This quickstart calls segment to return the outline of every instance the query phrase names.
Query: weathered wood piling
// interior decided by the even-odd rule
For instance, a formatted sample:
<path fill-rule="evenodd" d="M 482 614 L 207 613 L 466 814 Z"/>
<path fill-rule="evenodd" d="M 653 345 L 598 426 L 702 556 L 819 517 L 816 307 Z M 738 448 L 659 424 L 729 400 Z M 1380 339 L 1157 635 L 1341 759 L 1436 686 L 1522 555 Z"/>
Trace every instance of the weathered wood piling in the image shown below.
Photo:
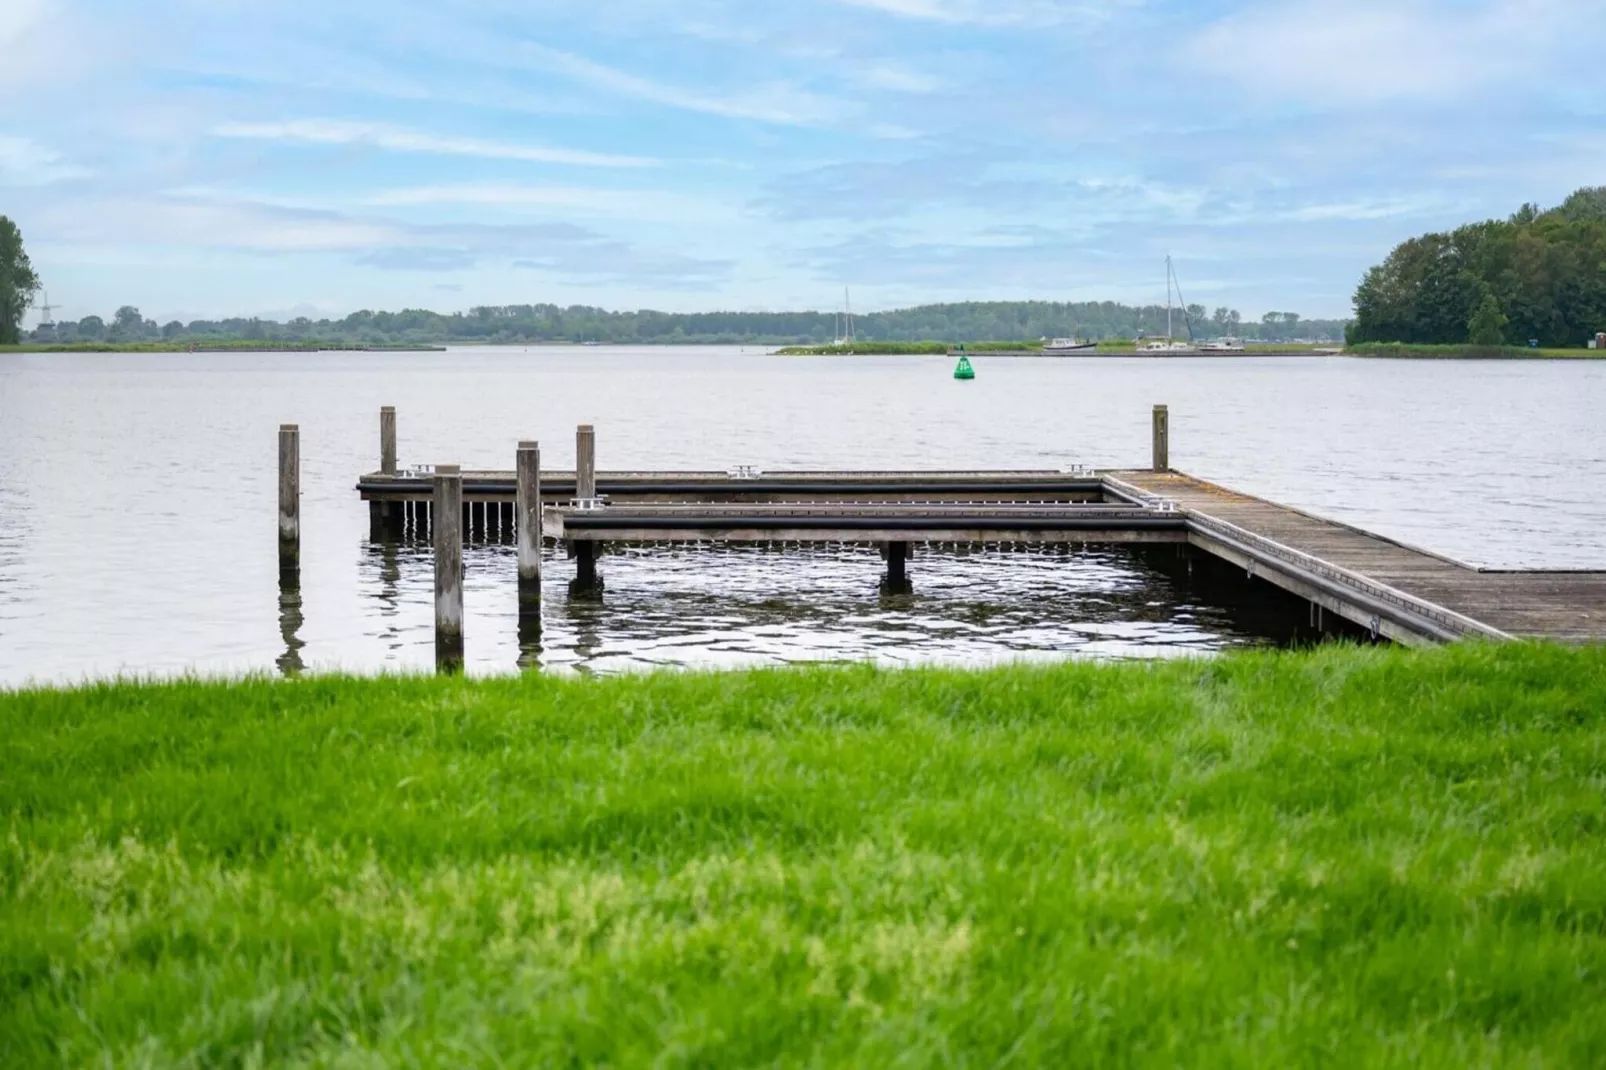
<path fill-rule="evenodd" d="M 380 417 L 381 457 L 381 473 L 387 475 L 395 475 L 397 471 L 397 428 L 396 411 L 393 406 L 382 406 Z"/>
<path fill-rule="evenodd" d="M 282 424 L 279 429 L 278 530 L 278 559 L 281 572 L 298 570 L 300 565 L 300 469 L 299 426 L 294 424 Z"/>
<path fill-rule="evenodd" d="M 542 512 L 540 462 L 540 449 L 538 441 L 521 441 L 516 452 L 516 494 L 515 511 L 518 578 L 521 590 L 521 605 L 526 589 L 539 604 L 541 580 Z"/>
<path fill-rule="evenodd" d="M 435 637 L 437 670 L 447 673 L 461 671 L 464 653 L 464 620 L 462 531 L 461 526 L 463 481 L 459 465 L 437 465 L 433 480 L 434 510 L 435 608 Z"/>
<path fill-rule="evenodd" d="M 593 425 L 578 425 L 576 433 L 576 498 L 582 508 L 588 508 L 596 504 L 597 492 L 595 461 L 595 431 Z M 597 545 L 593 542 L 570 542 L 571 551 L 576 561 L 576 587 L 580 590 L 595 590 L 599 585 L 596 567 Z"/>
<path fill-rule="evenodd" d="M 1154 472 L 1165 472 L 1170 470 L 1169 459 L 1169 416 L 1168 405 L 1154 405 L 1152 420 L 1152 467 Z"/>

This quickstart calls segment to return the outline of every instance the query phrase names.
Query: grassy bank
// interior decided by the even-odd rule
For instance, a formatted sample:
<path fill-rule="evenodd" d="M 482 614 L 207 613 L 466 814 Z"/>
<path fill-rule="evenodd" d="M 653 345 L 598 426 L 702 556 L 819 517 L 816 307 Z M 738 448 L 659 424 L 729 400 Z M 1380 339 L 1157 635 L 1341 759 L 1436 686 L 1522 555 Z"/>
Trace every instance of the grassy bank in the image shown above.
<path fill-rule="evenodd" d="M 0 695 L 0 1065 L 493 1065 L 632 1065 L 857 1063 L 863 1065 L 1606 1065 L 1606 650 L 1469 646 L 1436 652 L 1336 649 L 1186 663 L 893 673 L 860 668 L 585 680 L 314 679 L 291 683 L 126 685 Z"/>
<path fill-rule="evenodd" d="M 1347 347 L 1345 352 L 1351 355 L 1371 357 L 1423 359 L 1598 359 L 1606 356 L 1606 351 L 1592 350 L 1586 348 L 1566 349 L 1516 347 L 1512 346 L 1486 347 L 1467 345 L 1420 345 L 1396 343 L 1369 343 Z"/>
<path fill-rule="evenodd" d="M 781 355 L 945 355 L 954 344 L 937 341 L 905 342 L 886 341 L 867 341 L 844 345 L 792 346 L 777 351 Z M 976 343 L 965 343 L 966 351 L 972 353 L 1001 352 L 1017 352 L 1043 349 L 1042 341 L 989 341 Z"/>
<path fill-rule="evenodd" d="M 862 342 L 840 346 L 794 346 L 777 350 L 779 355 L 827 356 L 832 355 L 945 355 L 958 343 L 927 341 L 923 342 Z M 1027 341 L 993 341 L 963 344 L 966 352 L 972 354 L 1034 352 L 1045 348 L 1041 340 Z M 1245 345 L 1245 352 L 1271 355 L 1310 352 L 1320 347 L 1313 345 L 1251 343 Z M 1103 354 L 1136 353 L 1137 343 L 1132 340 L 1109 340 L 1099 342 L 1095 352 Z"/>

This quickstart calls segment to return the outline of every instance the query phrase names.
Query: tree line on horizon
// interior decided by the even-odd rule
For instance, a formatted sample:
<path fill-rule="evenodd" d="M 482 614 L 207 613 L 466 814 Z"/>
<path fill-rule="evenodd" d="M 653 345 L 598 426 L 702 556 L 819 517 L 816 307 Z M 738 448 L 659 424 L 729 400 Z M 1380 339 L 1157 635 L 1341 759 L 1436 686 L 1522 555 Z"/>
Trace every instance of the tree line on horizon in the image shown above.
<path fill-rule="evenodd" d="M 1379 265 L 1368 270 L 1355 295 L 1356 316 L 1345 335 L 1349 343 L 1464 344 L 1489 347 L 1511 344 L 1577 348 L 1606 328 L 1606 186 L 1580 189 L 1550 211 L 1528 203 L 1507 219 L 1468 224 L 1447 233 L 1428 233 L 1403 242 Z"/>
<path fill-rule="evenodd" d="M 284 323 L 253 317 L 160 324 L 125 305 L 108 320 L 94 315 L 31 332 L 31 341 L 69 343 L 207 342 L 239 340 L 288 343 L 312 341 L 361 344 L 571 342 L 633 343 L 822 344 L 835 340 L 846 329 L 839 314 L 817 311 L 672 313 L 647 310 L 616 312 L 590 306 L 527 305 L 478 306 L 463 314 L 414 309 L 391 312 L 358 311 L 339 319 L 296 318 Z M 859 341 L 925 341 L 972 342 L 1070 336 L 1099 340 L 1161 335 L 1167 327 L 1165 306 L 1129 306 L 1113 302 L 1068 303 L 1019 301 L 936 304 L 855 316 L 853 329 Z M 1305 320 L 1296 313 L 1269 312 L 1258 321 L 1245 321 L 1235 309 L 1192 307 L 1172 310 L 1173 334 L 1185 338 L 1189 324 L 1198 338 L 1233 336 L 1259 341 L 1334 340 L 1342 338 L 1344 320 Z"/>

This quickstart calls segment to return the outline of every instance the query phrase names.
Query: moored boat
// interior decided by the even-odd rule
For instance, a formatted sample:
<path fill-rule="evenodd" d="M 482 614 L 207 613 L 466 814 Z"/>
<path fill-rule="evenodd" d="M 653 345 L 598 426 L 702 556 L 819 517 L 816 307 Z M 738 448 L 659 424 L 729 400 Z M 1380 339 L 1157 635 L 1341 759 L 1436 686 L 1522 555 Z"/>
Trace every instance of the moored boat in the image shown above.
<path fill-rule="evenodd" d="M 1083 342 L 1068 338 L 1056 338 L 1044 343 L 1042 352 L 1046 355 L 1065 355 L 1096 350 L 1097 342 Z"/>

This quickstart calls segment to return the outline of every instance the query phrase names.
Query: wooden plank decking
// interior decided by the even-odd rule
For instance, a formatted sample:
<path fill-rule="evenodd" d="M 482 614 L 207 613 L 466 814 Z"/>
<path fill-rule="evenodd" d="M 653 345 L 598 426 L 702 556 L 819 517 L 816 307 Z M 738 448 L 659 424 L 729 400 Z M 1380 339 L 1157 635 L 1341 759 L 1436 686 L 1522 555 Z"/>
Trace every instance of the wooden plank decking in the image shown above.
<path fill-rule="evenodd" d="M 1515 637 L 1539 637 L 1576 642 L 1606 640 L 1606 572 L 1486 572 L 1337 522 L 1330 521 L 1179 473 L 1133 470 L 1106 473 L 1114 480 L 1175 502 L 1192 517 L 1223 522 L 1388 586 Z M 1208 530 L 1196 531 L 1191 541 L 1204 548 L 1215 550 Z"/>

